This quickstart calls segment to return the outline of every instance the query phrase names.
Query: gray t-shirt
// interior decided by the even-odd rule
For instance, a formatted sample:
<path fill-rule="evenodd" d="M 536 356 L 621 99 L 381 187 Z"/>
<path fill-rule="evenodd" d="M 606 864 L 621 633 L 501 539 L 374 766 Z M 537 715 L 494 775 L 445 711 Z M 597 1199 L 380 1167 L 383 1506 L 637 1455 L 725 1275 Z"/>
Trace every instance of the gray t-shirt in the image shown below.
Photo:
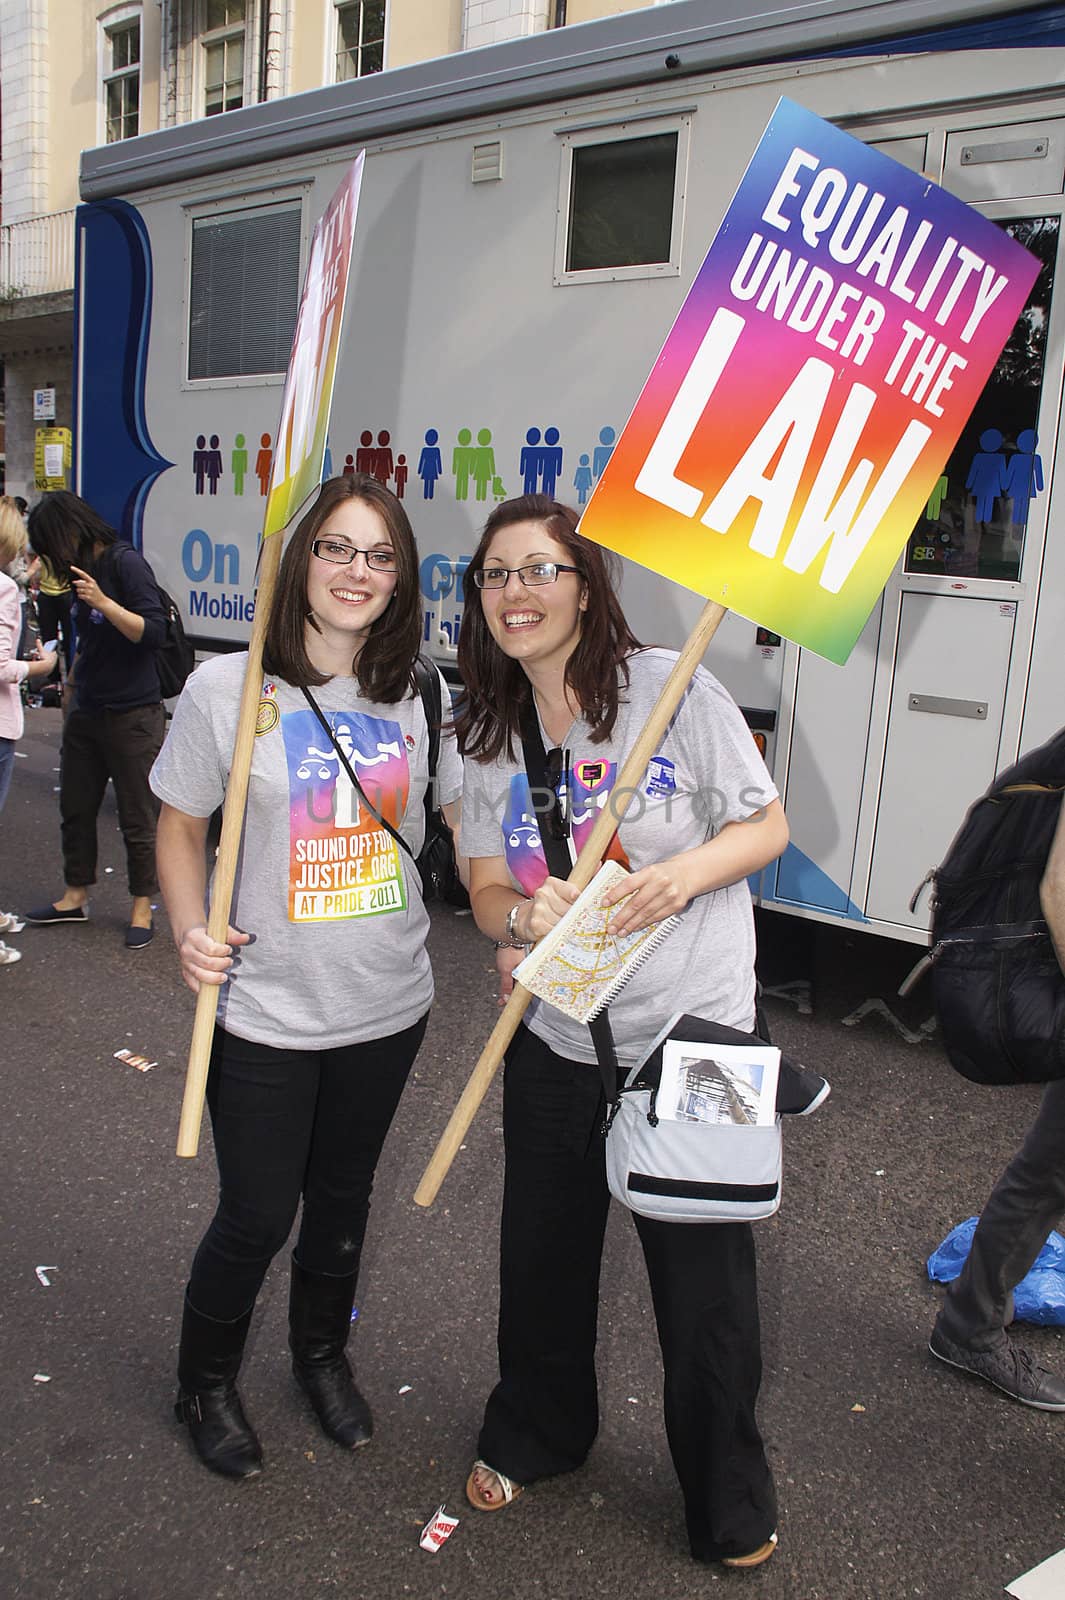
<path fill-rule="evenodd" d="M 415 864 L 362 803 L 302 692 L 277 678 L 265 677 L 260 701 L 242 846 L 230 921 L 253 936 L 220 994 L 219 1019 L 229 1032 L 276 1048 L 323 1049 L 388 1036 L 413 1024 L 431 1004 L 434 986 L 424 940 L 429 926 Z M 389 706 L 360 699 L 356 679 L 336 677 L 312 692 L 374 807 L 392 822 L 417 854 L 424 836 L 423 800 L 428 780 L 428 733 L 420 695 Z M 224 801 L 247 655 L 242 653 L 213 658 L 194 671 L 179 699 L 165 744 L 150 774 L 151 788 L 162 801 L 191 816 L 208 817 Z M 436 773 L 438 802 L 451 803 L 461 792 L 462 766 L 453 735 L 444 728 Z M 442 684 L 443 720 L 448 721 L 449 694 Z"/>
<path fill-rule="evenodd" d="M 655 756 L 650 761 L 608 854 L 635 870 L 703 844 L 728 823 L 753 818 L 778 794 L 740 711 L 720 683 L 701 667 L 696 673 Z M 743 881 L 693 899 L 670 934 L 634 973 L 608 1009 L 619 1061 L 628 1067 L 642 1060 L 669 1017 L 679 1010 L 750 1031 L 754 1021 L 754 926 L 749 886 Z M 466 762 L 461 847 L 471 857 L 503 856 L 517 890 L 531 896 L 548 874 L 520 751 L 518 761 Z M 674 652 L 651 648 L 629 657 L 630 681 L 609 740 L 592 744 L 588 724 L 579 717 L 567 737 L 573 845 L 578 851 L 615 783 L 620 764 L 648 719 L 677 656 Z M 596 1061 L 588 1028 L 541 1002 L 533 1001 L 525 1017 L 529 1026 L 554 1052 L 574 1060 Z"/>

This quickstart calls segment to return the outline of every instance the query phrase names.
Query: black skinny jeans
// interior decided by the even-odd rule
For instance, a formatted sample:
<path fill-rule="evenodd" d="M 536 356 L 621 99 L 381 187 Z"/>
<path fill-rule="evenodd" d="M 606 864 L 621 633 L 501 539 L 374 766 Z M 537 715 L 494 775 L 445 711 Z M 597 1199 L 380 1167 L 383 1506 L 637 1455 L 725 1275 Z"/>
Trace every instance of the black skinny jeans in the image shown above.
<path fill-rule="evenodd" d="M 504 1092 L 505 1181 L 501 1239 L 499 1348 L 500 1380 L 488 1401 L 478 1444 L 478 1456 L 522 1485 L 582 1464 L 597 1434 L 599 1417 L 595 1365 L 600 1267 L 609 1201 L 601 1123 L 603 1096 L 596 1067 L 562 1059 L 522 1026 L 507 1056 Z M 675 1224 L 634 1216 L 649 1276 L 664 1367 L 664 1410 L 671 1456 L 682 1488 L 691 1555 L 707 1562 L 756 1550 L 777 1527 L 774 1485 L 755 1416 L 761 1364 L 754 1239 L 749 1223 Z"/>
<path fill-rule="evenodd" d="M 402 1032 L 377 1040 L 319 1051 L 277 1049 L 245 1040 L 216 1027 L 207 1087 L 220 1180 L 219 1207 L 196 1253 L 187 1290 L 194 1309 L 218 1321 L 235 1321 L 253 1306 L 271 1260 L 287 1240 L 302 1196 L 304 1210 L 295 1254 L 308 1272 L 336 1276 L 357 1275 L 377 1161 L 427 1024 L 427 1016 Z"/>

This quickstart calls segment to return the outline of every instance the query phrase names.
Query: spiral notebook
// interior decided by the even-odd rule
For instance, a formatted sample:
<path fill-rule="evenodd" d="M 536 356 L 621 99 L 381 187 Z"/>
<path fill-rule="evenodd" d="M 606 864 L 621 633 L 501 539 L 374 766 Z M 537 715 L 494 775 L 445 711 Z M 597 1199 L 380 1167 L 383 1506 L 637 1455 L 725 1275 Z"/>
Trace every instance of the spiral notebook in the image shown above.
<path fill-rule="evenodd" d="M 630 874 L 618 862 L 606 862 L 562 919 L 514 970 L 514 977 L 533 994 L 579 1022 L 586 1023 L 612 1001 L 630 977 L 667 935 L 678 920 L 675 916 L 620 937 L 610 931 L 609 924 L 622 902 L 605 908 L 602 903 L 605 893 Z"/>

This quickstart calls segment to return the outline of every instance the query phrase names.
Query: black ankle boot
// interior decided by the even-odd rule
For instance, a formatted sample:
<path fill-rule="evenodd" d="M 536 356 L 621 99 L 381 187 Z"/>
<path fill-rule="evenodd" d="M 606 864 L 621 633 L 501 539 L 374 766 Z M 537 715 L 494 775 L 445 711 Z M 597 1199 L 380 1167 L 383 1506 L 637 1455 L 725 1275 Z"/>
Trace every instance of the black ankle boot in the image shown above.
<path fill-rule="evenodd" d="M 235 1384 L 251 1319 L 251 1310 L 235 1322 L 219 1322 L 194 1310 L 186 1294 L 178 1364 L 179 1392 L 174 1408 L 177 1421 L 186 1423 L 198 1456 L 207 1468 L 228 1477 L 245 1478 L 261 1472 L 263 1455 L 257 1437 L 247 1421 Z"/>
<path fill-rule="evenodd" d="M 356 1274 L 339 1277 L 307 1272 L 293 1256 L 289 1314 L 294 1377 L 307 1396 L 326 1436 L 349 1450 L 369 1442 L 374 1425 L 369 1406 L 355 1384 L 345 1351 L 350 1328 L 356 1281 Z"/>

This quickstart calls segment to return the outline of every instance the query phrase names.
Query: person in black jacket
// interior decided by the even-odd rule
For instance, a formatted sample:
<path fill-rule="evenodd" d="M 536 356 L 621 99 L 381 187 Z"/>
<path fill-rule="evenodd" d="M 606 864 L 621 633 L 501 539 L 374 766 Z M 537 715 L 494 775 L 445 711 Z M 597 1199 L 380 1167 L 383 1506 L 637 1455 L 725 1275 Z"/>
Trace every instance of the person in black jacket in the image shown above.
<path fill-rule="evenodd" d="M 64 726 L 61 761 L 60 812 L 65 885 L 62 897 L 25 914 L 28 921 L 45 925 L 84 925 L 88 920 L 88 892 L 96 877 L 97 853 L 96 820 L 109 778 L 113 783 L 126 851 L 131 910 L 124 941 L 128 949 L 143 949 L 153 937 L 151 903 L 158 890 L 155 865 L 155 839 L 158 804 L 149 787 L 148 774 L 163 742 L 165 717 L 154 658 L 166 635 L 166 618 L 150 566 L 83 499 L 65 490 L 44 495 L 29 514 L 31 545 L 59 577 L 68 577 L 74 592 L 73 619 L 77 643 L 71 682 L 73 701 Z"/>

